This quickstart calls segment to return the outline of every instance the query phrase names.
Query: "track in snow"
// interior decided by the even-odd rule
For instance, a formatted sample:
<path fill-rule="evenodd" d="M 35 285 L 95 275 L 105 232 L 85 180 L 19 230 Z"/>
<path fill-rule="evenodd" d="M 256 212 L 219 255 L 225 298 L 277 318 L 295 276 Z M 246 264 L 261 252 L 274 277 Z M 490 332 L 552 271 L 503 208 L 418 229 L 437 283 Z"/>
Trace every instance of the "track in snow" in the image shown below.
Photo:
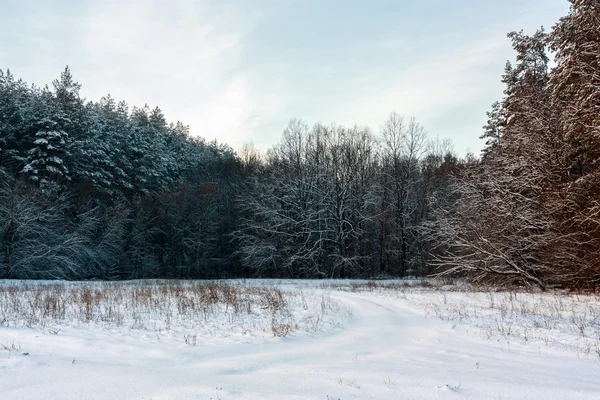
<path fill-rule="evenodd" d="M 54 336 L 26 330 L 0 330 L 0 343 L 18 342 L 29 356 L 0 354 L 0 398 L 21 400 L 45 398 L 60 399 L 285 399 L 454 399 L 587 399 L 600 398 L 599 374 L 600 363 L 562 355 L 537 355 L 535 351 L 515 344 L 511 347 L 454 329 L 450 324 L 423 315 L 420 311 L 412 309 L 410 301 L 368 293 L 333 292 L 331 296 L 352 310 L 353 319 L 337 331 L 307 335 L 295 335 L 282 339 L 250 340 L 246 343 L 224 342 L 205 346 L 199 337 L 197 346 L 185 346 L 162 342 L 149 344 L 136 335 L 116 337 L 107 332 L 81 329 Z"/>

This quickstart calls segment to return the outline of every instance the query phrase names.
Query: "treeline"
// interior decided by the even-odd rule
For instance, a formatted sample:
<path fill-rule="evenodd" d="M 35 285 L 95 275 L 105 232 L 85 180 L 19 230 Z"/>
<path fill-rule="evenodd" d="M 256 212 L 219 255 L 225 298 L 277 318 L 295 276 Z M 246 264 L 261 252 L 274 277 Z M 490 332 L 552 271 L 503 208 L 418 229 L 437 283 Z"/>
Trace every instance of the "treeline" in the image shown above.
<path fill-rule="evenodd" d="M 455 178 L 451 187 L 457 200 L 448 207 L 436 210 L 434 233 L 439 251 L 434 262 L 447 274 L 463 274 L 474 279 L 497 283 L 524 283 L 544 288 L 558 286 L 596 291 L 600 283 L 600 3 L 596 0 L 571 0 L 570 12 L 555 25 L 548 35 L 542 28 L 531 37 L 517 31 L 508 35 L 517 54 L 515 65 L 507 64 L 503 78 L 505 86 L 504 98 L 493 106 L 483 137 L 487 142 L 480 162 L 465 170 Z M 548 50 L 554 54 L 556 66 L 550 71 Z"/>
<path fill-rule="evenodd" d="M 298 120 L 291 121 L 278 144 L 262 155 L 249 146 L 237 154 L 226 146 L 190 136 L 186 125 L 168 123 L 159 108 L 130 108 L 108 96 L 97 102 L 83 100 L 68 68 L 50 89 L 31 86 L 0 70 L 0 278 L 43 278 L 90 279 L 260 277 L 321 278 L 354 278 L 440 274 L 457 275 L 495 284 L 516 284 L 596 290 L 600 283 L 600 16 L 600 4 L 595 0 L 571 0 L 571 11 L 547 34 L 543 29 L 530 36 L 518 31 L 508 34 L 516 53 L 516 62 L 507 64 L 502 80 L 505 85 L 504 97 L 492 106 L 482 137 L 487 142 L 480 158 L 469 155 L 459 160 L 447 141 L 429 140 L 421 124 L 393 112 L 376 133 L 368 128 L 317 124 L 311 127 Z M 550 71 L 550 53 L 556 64 Z"/>
<path fill-rule="evenodd" d="M 268 152 L 262 163 L 250 148 L 244 154 L 245 164 L 252 166 L 253 171 L 240 198 L 240 229 L 234 233 L 243 265 L 263 276 L 355 278 L 362 277 L 424 275 L 433 272 L 429 265 L 430 240 L 425 228 L 432 215 L 432 203 L 447 203 L 449 177 L 464 165 L 452 152 L 449 143 L 441 141 L 428 141 L 424 130 L 414 119 L 406 120 L 393 112 L 377 136 L 369 128 L 315 125 L 311 128 L 301 121 L 291 121 L 280 143 Z"/>
<path fill-rule="evenodd" d="M 291 122 L 280 143 L 263 158 L 249 148 L 238 156 L 230 148 L 190 136 L 186 125 L 168 124 L 159 108 L 130 108 L 108 96 L 97 102 L 83 100 L 79 94 L 80 88 L 67 68 L 49 89 L 31 86 L 0 70 L 0 278 L 123 279 L 137 278 L 278 277 L 354 277 L 401 276 L 428 273 L 429 242 L 422 225 L 430 218 L 432 198 L 444 197 L 449 176 L 461 165 L 445 143 L 429 143 L 421 125 L 393 113 L 378 136 L 366 128 L 317 125 L 310 129 L 300 121 Z"/>
<path fill-rule="evenodd" d="M 180 123 L 168 124 L 159 108 L 133 108 L 108 96 L 97 102 L 86 102 L 79 95 L 80 88 L 67 68 L 53 84 L 53 88 L 29 86 L 8 72 L 0 71 L 0 278 L 122 279 L 126 278 L 231 276 L 236 274 L 237 265 L 232 258 L 233 250 L 230 234 L 236 223 L 234 201 L 236 186 L 243 177 L 241 165 L 231 148 L 190 136 L 187 127 Z"/>

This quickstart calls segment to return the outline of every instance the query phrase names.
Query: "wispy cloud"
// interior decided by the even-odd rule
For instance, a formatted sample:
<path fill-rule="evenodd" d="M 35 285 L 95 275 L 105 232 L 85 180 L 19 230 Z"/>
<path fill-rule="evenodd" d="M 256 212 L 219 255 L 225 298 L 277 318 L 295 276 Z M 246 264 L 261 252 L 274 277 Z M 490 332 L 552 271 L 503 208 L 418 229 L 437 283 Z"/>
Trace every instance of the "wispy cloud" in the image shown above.
<path fill-rule="evenodd" d="M 14 17 L 24 19 L 20 26 L 15 25 L 15 54 L 1 59 L 4 68 L 9 67 L 18 70 L 17 75 L 39 84 L 45 84 L 56 78 L 65 65 L 69 63 L 76 79 L 83 84 L 83 95 L 95 100 L 108 93 L 133 105 L 140 106 L 145 103 L 162 108 L 169 120 L 179 120 L 190 125 L 194 134 L 225 142 L 236 142 L 251 130 L 252 101 L 249 97 L 247 79 L 240 67 L 240 57 L 243 51 L 245 34 L 260 17 L 260 13 L 250 11 L 240 5 L 188 0 L 166 1 L 131 0 L 127 1 L 113 1 L 85 2 L 74 10 L 66 8 L 28 7 Z"/>
<path fill-rule="evenodd" d="M 444 0 L 431 0 L 415 3 L 390 1 L 360 2 L 305 0 L 126 0 L 73 1 L 7 0 L 0 16 L 0 68 L 12 68 L 16 75 L 36 84 L 50 83 L 68 63 L 83 88 L 84 96 L 96 100 L 108 93 L 133 105 L 160 106 L 170 121 L 179 120 L 189 125 L 193 134 L 228 143 L 238 149 L 243 142 L 254 141 L 259 147 L 267 148 L 278 140 L 289 118 L 296 117 L 315 122 L 368 125 L 376 130 L 392 110 L 416 117 L 432 135 L 451 136 L 459 150 L 480 147 L 478 137 L 490 104 L 502 95 L 502 86 L 499 80 L 505 60 L 513 57 L 506 31 L 522 28 L 531 31 L 543 24 L 550 26 L 569 6 L 564 0 L 533 0 L 525 5 L 521 0 L 448 2 Z"/>
<path fill-rule="evenodd" d="M 368 45 L 363 44 L 349 52 L 347 58 L 326 61 L 298 68 L 291 64 L 263 65 L 253 76 L 253 80 L 260 83 L 264 93 L 269 93 L 270 98 L 280 100 L 275 109 L 277 114 L 270 117 L 281 119 L 280 126 L 284 124 L 283 118 L 300 117 L 311 123 L 320 121 L 367 125 L 377 130 L 392 110 L 408 116 L 415 116 L 435 136 L 452 136 L 459 148 L 466 148 L 476 141 L 482 124 L 481 119 L 472 118 L 466 130 L 464 123 L 451 120 L 460 116 L 451 114 L 467 106 L 471 113 L 478 113 L 483 119 L 494 95 L 501 94 L 500 72 L 504 62 L 497 62 L 499 54 L 510 54 L 510 46 L 503 36 L 496 37 L 474 38 L 474 40 L 447 50 L 434 49 L 430 52 L 416 49 L 410 50 L 403 41 L 372 42 Z M 265 105 L 272 101 L 265 101 L 264 94 L 257 93 L 258 105 Z M 270 110 L 260 110 L 262 115 L 268 115 Z M 272 136 L 277 136 L 280 132 L 271 130 Z M 265 131 L 269 128 L 265 122 Z"/>
<path fill-rule="evenodd" d="M 82 35 L 80 41 L 87 63 L 86 70 L 95 70 L 98 76 L 86 85 L 92 94 L 111 90 L 117 97 L 127 99 L 137 104 L 148 102 L 162 107 L 169 118 L 178 119 L 190 124 L 195 134 L 229 143 L 247 132 L 252 105 L 248 95 L 246 78 L 240 71 L 239 66 L 244 40 L 244 34 L 258 18 L 234 6 L 222 6 L 196 1 L 149 2 L 140 0 L 133 2 L 99 2 L 87 9 L 80 28 Z"/>

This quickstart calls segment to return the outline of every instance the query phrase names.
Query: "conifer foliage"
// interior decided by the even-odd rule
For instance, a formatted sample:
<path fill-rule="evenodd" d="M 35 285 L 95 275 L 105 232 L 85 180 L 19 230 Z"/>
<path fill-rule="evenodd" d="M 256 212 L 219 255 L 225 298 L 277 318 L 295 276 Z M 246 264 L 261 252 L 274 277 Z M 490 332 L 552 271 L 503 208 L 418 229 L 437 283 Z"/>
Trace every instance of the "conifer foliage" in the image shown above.
<path fill-rule="evenodd" d="M 65 157 L 68 135 L 60 128 L 56 122 L 48 118 L 44 118 L 38 122 L 39 129 L 33 138 L 32 148 L 27 151 L 25 159 L 26 164 L 20 172 L 27 175 L 29 179 L 38 183 L 42 188 L 62 183 L 69 180 L 69 172 L 65 165 Z"/>
<path fill-rule="evenodd" d="M 444 250 L 436 255 L 436 262 L 444 274 L 461 273 L 476 279 L 500 283 L 525 283 L 541 287 L 558 286 L 596 289 L 600 282 L 600 132 L 600 4 L 594 0 L 571 0 L 570 13 L 555 25 L 549 35 L 540 30 L 531 36 L 515 32 L 508 34 L 516 53 L 516 65 L 508 63 L 502 79 L 505 85 L 504 99 L 493 106 L 483 137 L 487 140 L 482 159 L 466 170 L 453 184 L 456 201 L 437 215 L 437 247 Z M 548 49 L 556 54 L 556 66 L 549 71 Z"/>
<path fill-rule="evenodd" d="M 153 277 L 192 277 L 225 276 L 231 273 L 232 253 L 226 231 L 236 215 L 229 202 L 236 183 L 242 178 L 236 173 L 240 164 L 230 148 L 190 136 L 182 123 L 168 124 L 159 108 L 129 108 L 125 102 L 116 103 L 109 95 L 98 102 L 86 101 L 79 95 L 80 87 L 67 67 L 50 89 L 30 86 L 15 78 L 10 71 L 0 71 L 0 278 L 115 279 Z M 207 185 L 215 189 L 206 192 Z"/>

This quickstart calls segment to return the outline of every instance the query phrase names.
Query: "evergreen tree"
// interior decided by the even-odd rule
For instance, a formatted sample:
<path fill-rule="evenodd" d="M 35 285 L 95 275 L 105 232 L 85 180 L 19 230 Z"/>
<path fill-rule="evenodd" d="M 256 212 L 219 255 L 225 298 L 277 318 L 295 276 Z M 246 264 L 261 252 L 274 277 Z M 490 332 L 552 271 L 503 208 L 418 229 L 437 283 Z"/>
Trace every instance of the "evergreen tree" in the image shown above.
<path fill-rule="evenodd" d="M 551 107 L 547 90 L 548 72 L 548 58 L 546 54 L 547 35 L 541 29 L 531 37 L 514 31 L 508 35 L 517 54 L 515 66 L 507 65 L 502 79 L 506 86 L 504 99 L 493 111 L 493 120 L 483 137 L 492 137 L 492 145 L 487 147 L 483 161 L 470 167 L 455 184 L 454 192 L 460 196 L 455 204 L 455 214 L 440 215 L 441 232 L 447 235 L 448 241 L 441 241 L 448 249 L 445 256 L 439 257 L 440 264 L 450 272 L 467 271 L 478 279 L 486 279 L 497 282 L 518 281 L 545 287 L 552 278 L 551 249 L 555 235 L 552 216 L 556 201 L 554 193 L 560 181 L 561 167 L 556 161 L 562 147 L 560 137 L 556 136 L 554 113 Z"/>
<path fill-rule="evenodd" d="M 567 169 L 567 177 L 562 188 L 563 201 L 557 213 L 557 228 L 561 234 L 561 239 L 558 244 L 557 263 L 561 266 L 562 280 L 572 286 L 594 289 L 600 285 L 600 204 L 598 198 L 600 187 L 600 28 L 600 3 L 593 0 L 571 0 L 570 12 L 556 24 L 550 37 L 552 48 L 555 52 L 557 65 L 552 72 L 549 84 L 556 113 L 559 117 L 559 126 L 567 144 L 564 158 Z"/>
<path fill-rule="evenodd" d="M 493 102 L 491 111 L 486 112 L 488 120 L 485 126 L 483 128 L 484 132 L 479 138 L 485 140 L 484 149 L 483 147 L 482 154 L 484 159 L 489 153 L 494 151 L 501 141 L 503 128 L 505 124 L 505 119 L 503 113 L 503 108 L 501 102 Z"/>
<path fill-rule="evenodd" d="M 31 141 L 27 131 L 29 120 L 33 118 L 32 113 L 32 108 L 34 94 L 31 89 L 21 80 L 16 80 L 8 69 L 5 73 L 0 70 L 0 165 L 8 174 L 17 174 L 24 166 L 23 161 L 27 150 L 29 150 Z"/>
<path fill-rule="evenodd" d="M 44 118 L 36 123 L 38 130 L 33 139 L 32 145 L 25 158 L 25 165 L 21 171 L 24 174 L 32 181 L 36 182 L 43 189 L 58 188 L 63 187 L 66 182 L 70 180 L 69 172 L 65 164 L 65 160 L 67 155 L 66 146 L 68 136 L 65 131 L 60 128 L 59 123 L 52 119 L 48 118 Z"/>
<path fill-rule="evenodd" d="M 589 173 L 597 175 L 600 165 L 600 115 L 598 111 L 600 106 L 600 29 L 600 2 L 593 0 L 571 0 L 571 7 L 568 15 L 562 18 L 554 28 L 551 37 L 551 47 L 556 53 L 556 66 L 552 73 L 550 85 L 555 103 L 561 115 L 561 125 L 566 139 L 574 150 L 575 172 L 581 176 Z"/>

